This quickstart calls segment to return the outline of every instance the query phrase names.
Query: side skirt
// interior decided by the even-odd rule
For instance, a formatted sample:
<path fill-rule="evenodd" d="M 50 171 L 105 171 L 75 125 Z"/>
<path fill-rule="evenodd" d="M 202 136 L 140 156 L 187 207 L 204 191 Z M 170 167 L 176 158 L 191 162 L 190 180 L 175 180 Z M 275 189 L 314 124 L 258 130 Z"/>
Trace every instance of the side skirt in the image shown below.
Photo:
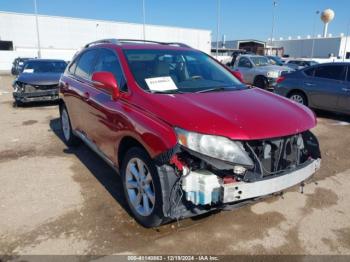
<path fill-rule="evenodd" d="M 97 145 L 92 142 L 84 133 L 77 130 L 74 130 L 73 133 L 78 137 L 93 151 L 100 157 L 111 167 L 119 174 L 119 170 L 118 169 L 115 165 L 112 160 L 111 160 L 99 149 Z"/>

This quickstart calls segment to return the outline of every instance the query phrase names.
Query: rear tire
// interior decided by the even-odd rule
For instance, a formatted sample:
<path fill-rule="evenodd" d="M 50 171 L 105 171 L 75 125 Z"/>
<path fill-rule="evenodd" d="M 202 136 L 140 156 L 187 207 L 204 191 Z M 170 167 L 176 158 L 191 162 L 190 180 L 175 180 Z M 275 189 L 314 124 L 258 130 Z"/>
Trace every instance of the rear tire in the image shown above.
<path fill-rule="evenodd" d="M 60 105 L 60 116 L 61 130 L 63 134 L 63 139 L 67 146 L 76 146 L 80 144 L 80 141 L 78 137 L 74 135 L 71 124 L 67 109 L 66 108 L 63 104 L 61 107 Z"/>
<path fill-rule="evenodd" d="M 137 222 L 147 228 L 156 227 L 165 222 L 165 219 L 163 213 L 163 205 L 161 184 L 156 167 L 152 160 L 148 155 L 146 151 L 139 147 L 130 148 L 123 159 L 121 167 L 121 174 L 125 197 L 128 204 L 129 208 Z"/>
<path fill-rule="evenodd" d="M 291 92 L 288 96 L 288 98 L 298 103 L 303 105 L 308 106 L 308 103 L 307 98 L 304 93 L 303 93 L 299 91 L 293 91 L 295 92 Z"/>
<path fill-rule="evenodd" d="M 264 89 L 266 90 L 268 87 L 268 82 L 266 78 L 262 76 L 257 76 L 254 81 L 253 85 L 259 88 Z"/>

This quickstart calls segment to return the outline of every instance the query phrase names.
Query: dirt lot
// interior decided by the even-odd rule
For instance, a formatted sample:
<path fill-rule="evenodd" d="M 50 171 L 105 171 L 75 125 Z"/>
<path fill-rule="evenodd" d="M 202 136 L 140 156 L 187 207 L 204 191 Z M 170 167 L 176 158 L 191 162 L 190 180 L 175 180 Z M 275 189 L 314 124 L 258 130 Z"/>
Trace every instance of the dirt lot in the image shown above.
<path fill-rule="evenodd" d="M 199 218 L 180 221 L 154 229 L 145 229 L 138 225 L 126 211 L 119 178 L 104 162 L 85 146 L 72 150 L 68 149 L 62 141 L 59 126 L 57 105 L 35 105 L 19 108 L 12 108 L 11 77 L 1 75 L 0 85 L 0 254 L 160 254 L 338 254 L 350 254 L 350 119 L 342 116 L 320 113 L 318 118 L 319 124 L 314 130 L 320 141 L 323 155 L 322 167 L 315 177 L 315 181 L 306 185 L 302 195 L 298 187 L 291 189 L 281 197 L 272 197 L 267 200 L 229 212 L 223 212 Z"/>

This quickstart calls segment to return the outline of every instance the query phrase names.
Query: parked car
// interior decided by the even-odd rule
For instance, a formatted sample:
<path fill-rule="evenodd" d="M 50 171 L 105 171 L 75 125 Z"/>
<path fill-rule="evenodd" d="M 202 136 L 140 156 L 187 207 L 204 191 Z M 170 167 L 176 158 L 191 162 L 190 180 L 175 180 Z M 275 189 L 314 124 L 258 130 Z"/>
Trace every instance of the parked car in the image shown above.
<path fill-rule="evenodd" d="M 139 223 L 147 227 L 157 226 L 167 221 L 202 214 L 212 210 L 235 207 L 300 183 L 314 174 L 319 167 L 321 157 L 317 140 L 309 130 L 315 126 L 316 120 L 312 111 L 305 107 L 258 88 L 249 88 L 236 79 L 228 68 L 206 54 L 182 44 L 109 39 L 90 43 L 73 59 L 60 79 L 60 115 L 63 138 L 68 146 L 77 145 L 82 140 L 120 174 L 126 200 L 131 212 Z"/>
<path fill-rule="evenodd" d="M 13 75 L 17 75 L 21 73 L 23 68 L 23 66 L 25 62 L 26 61 L 30 59 L 33 59 L 31 58 L 21 58 L 19 57 L 15 59 L 14 60 L 12 64 L 11 73 Z"/>
<path fill-rule="evenodd" d="M 65 61 L 61 60 L 43 59 L 33 59 L 31 60 L 27 60 L 24 64 L 22 73 L 14 80 L 13 85 L 14 90 L 13 95 L 16 104 L 20 105 L 27 102 L 40 101 L 52 101 L 58 99 L 58 88 L 59 80 L 61 75 L 64 71 L 67 65 Z"/>
<path fill-rule="evenodd" d="M 295 70 L 299 70 L 304 68 L 307 67 L 318 64 L 318 62 L 312 60 L 298 59 L 289 59 L 285 61 L 285 65 Z"/>
<path fill-rule="evenodd" d="M 239 49 L 235 50 L 232 52 L 230 62 L 229 61 L 226 65 L 230 67 L 233 67 L 238 56 L 244 54 L 248 54 L 248 52 L 246 50 L 242 49 Z"/>
<path fill-rule="evenodd" d="M 260 88 L 265 89 L 273 89 L 279 76 L 289 73 L 294 70 L 290 69 L 292 68 L 282 66 L 272 65 L 269 62 L 268 58 L 264 56 L 254 55 L 240 55 L 236 61 L 233 69 L 237 70 L 241 73 L 243 77 L 243 81 L 247 84 L 253 85 Z"/>
<path fill-rule="evenodd" d="M 275 89 L 275 93 L 289 98 L 299 103 L 313 108 L 345 113 L 350 114 L 350 63 L 324 63 L 309 67 L 281 77 L 278 81 L 279 83 Z"/>
<path fill-rule="evenodd" d="M 266 56 L 269 60 L 270 64 L 275 65 L 282 66 L 284 65 L 284 61 L 278 56 Z"/>

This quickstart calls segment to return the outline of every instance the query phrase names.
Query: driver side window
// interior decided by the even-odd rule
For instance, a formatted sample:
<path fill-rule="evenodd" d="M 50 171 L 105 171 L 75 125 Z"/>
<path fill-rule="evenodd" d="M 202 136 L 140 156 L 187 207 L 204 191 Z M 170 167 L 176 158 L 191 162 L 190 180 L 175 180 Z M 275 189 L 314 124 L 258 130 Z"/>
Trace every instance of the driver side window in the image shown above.
<path fill-rule="evenodd" d="M 94 72 L 103 71 L 109 72 L 112 73 L 117 81 L 120 90 L 123 91 L 127 91 L 126 81 L 125 81 L 122 69 L 119 60 L 117 56 L 113 51 L 105 49 L 99 49 L 99 56 L 96 63 L 94 70 Z"/>
<path fill-rule="evenodd" d="M 238 67 L 240 67 L 251 68 L 252 66 L 251 62 L 245 57 L 241 57 L 243 58 L 240 58 L 238 65 Z"/>

